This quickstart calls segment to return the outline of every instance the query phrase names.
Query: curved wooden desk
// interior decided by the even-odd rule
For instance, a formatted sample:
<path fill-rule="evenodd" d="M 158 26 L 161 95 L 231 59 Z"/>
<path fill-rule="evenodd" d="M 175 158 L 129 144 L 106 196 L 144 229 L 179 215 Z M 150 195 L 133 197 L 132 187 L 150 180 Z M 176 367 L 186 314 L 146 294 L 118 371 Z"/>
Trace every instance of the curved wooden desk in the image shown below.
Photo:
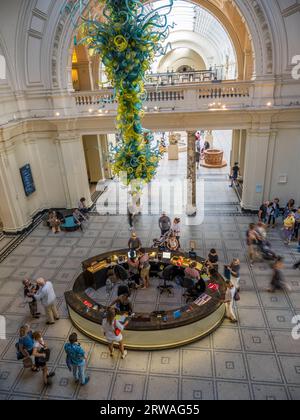
<path fill-rule="evenodd" d="M 131 320 L 124 334 L 125 344 L 128 349 L 145 350 L 156 350 L 181 346 L 203 338 L 216 329 L 223 321 L 225 310 L 224 305 L 221 301 L 225 294 L 225 282 L 221 274 L 217 274 L 207 282 L 206 292 L 201 305 L 194 303 L 185 305 L 177 310 L 167 311 L 162 316 L 152 313 L 136 313 Z M 85 291 L 92 286 L 95 290 L 105 286 L 108 270 L 111 265 L 121 260 L 126 265 L 128 249 L 118 251 L 105 253 L 83 262 L 83 272 L 79 275 L 74 284 L 73 290 L 65 293 L 65 297 L 70 317 L 75 326 L 86 335 L 99 342 L 106 343 L 101 326 L 106 308 L 92 300 Z M 172 264 L 184 269 L 192 262 L 187 255 L 174 252 L 170 260 L 159 260 L 162 253 L 152 249 L 146 249 L 150 256 L 151 271 L 157 271 L 157 265 L 167 265 Z M 198 267 L 200 271 L 203 266 L 201 258 L 197 258 Z M 211 289 L 207 285 L 215 285 Z"/>

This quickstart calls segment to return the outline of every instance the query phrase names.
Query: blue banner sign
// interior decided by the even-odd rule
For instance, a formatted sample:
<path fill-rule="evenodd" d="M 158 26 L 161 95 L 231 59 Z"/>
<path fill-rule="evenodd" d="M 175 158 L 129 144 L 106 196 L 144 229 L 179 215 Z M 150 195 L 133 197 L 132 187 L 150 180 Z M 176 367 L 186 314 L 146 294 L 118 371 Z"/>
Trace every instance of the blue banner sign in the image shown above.
<path fill-rule="evenodd" d="M 23 167 L 20 170 L 21 175 L 25 192 L 25 193 L 27 197 L 34 193 L 36 190 L 35 185 L 33 179 L 31 168 L 29 164 L 28 164 Z"/>

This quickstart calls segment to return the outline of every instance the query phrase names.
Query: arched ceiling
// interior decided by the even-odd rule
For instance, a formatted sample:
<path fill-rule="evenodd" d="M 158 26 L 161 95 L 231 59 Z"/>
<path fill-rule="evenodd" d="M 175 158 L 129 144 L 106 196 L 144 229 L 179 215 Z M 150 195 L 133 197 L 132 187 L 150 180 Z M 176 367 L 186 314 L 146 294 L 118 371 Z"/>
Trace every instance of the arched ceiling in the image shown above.
<path fill-rule="evenodd" d="M 230 77 L 234 78 L 236 74 L 236 66 L 237 60 L 235 50 L 232 42 L 227 32 L 220 22 L 206 9 L 200 6 L 185 0 L 177 0 L 174 4 L 172 11 L 169 16 L 169 24 L 174 25 L 170 30 L 170 36 L 166 42 L 171 43 L 172 48 L 176 48 L 176 44 L 180 43 L 180 48 L 184 47 L 191 49 L 195 44 L 198 52 L 206 64 L 207 69 L 211 66 L 224 66 L 228 63 L 232 63 Z M 161 63 L 165 60 L 161 57 L 153 64 L 153 71 L 157 70 L 161 67 Z M 155 3 L 155 7 L 160 7 L 167 4 L 166 0 L 159 0 Z M 154 2 L 146 6 L 150 11 L 154 6 Z"/>
<path fill-rule="evenodd" d="M 175 27 L 171 29 L 170 33 L 180 31 L 190 31 L 198 34 L 214 45 L 220 47 L 222 44 L 222 49 L 224 48 L 229 50 L 233 50 L 233 45 L 225 29 L 215 17 L 203 7 L 185 0 L 177 0 L 174 4 L 172 11 L 169 16 L 169 24 L 175 23 Z M 166 0 L 158 0 L 155 4 L 155 8 L 166 4 Z M 152 8 L 154 3 L 153 3 L 147 7 Z"/>
<path fill-rule="evenodd" d="M 29 89 L 36 90 L 49 89 L 65 90 L 69 85 L 66 70 L 71 67 L 72 45 L 74 30 L 71 20 L 61 15 L 61 9 L 67 0 L 0 0 L 0 44 L 8 61 L 9 77 L 13 90 L 23 92 Z M 295 34 L 299 33 L 299 17 L 298 0 L 193 0 L 190 4 L 197 4 L 206 9 L 220 21 L 228 33 L 236 51 L 241 55 L 242 64 L 246 53 L 251 54 L 252 42 L 254 47 L 256 76 L 263 78 L 281 75 L 291 78 L 291 58 L 296 52 Z M 199 21 L 200 30 L 204 31 L 208 22 L 203 19 Z M 197 28 L 196 21 L 193 30 Z M 90 1 L 97 4 L 97 0 Z M 144 1 L 149 4 L 149 0 Z"/>
<path fill-rule="evenodd" d="M 207 67 L 201 56 L 194 50 L 190 48 L 179 47 L 172 50 L 165 55 L 159 63 L 159 68 L 157 69 L 159 73 L 164 73 L 170 71 L 178 71 L 179 68 L 183 66 L 188 66 L 195 70 L 205 70 Z"/>

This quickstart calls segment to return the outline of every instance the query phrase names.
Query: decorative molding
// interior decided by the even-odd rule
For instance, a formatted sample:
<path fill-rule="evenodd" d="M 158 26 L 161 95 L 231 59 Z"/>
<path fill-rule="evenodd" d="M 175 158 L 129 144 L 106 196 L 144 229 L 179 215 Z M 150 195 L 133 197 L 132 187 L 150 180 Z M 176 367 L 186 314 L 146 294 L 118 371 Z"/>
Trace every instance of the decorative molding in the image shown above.
<path fill-rule="evenodd" d="M 297 13 L 300 13 L 300 5 L 299 3 L 295 3 L 295 4 L 287 8 L 282 11 L 282 16 L 284 17 L 288 17 Z"/>

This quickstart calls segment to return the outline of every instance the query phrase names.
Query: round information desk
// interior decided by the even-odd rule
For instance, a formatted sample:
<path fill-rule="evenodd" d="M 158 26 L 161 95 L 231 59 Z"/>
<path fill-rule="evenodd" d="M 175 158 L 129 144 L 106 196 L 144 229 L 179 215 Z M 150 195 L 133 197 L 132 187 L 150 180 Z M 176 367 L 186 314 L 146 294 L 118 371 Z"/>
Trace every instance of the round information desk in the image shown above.
<path fill-rule="evenodd" d="M 197 299 L 177 309 L 148 313 L 134 313 L 123 335 L 126 349 L 138 350 L 158 350 L 179 347 L 203 338 L 218 328 L 223 321 L 225 313 L 225 306 L 223 302 L 226 290 L 224 278 L 217 273 L 210 277 L 205 278 L 206 286 L 205 293 L 201 294 Z M 120 250 L 102 254 L 83 262 L 83 272 L 77 277 L 72 290 L 65 293 L 66 302 L 70 318 L 75 327 L 84 334 L 98 342 L 106 343 L 101 325 L 106 313 L 106 307 L 96 302 L 87 294 L 87 290 L 91 288 L 97 290 L 105 286 L 109 271 L 113 265 L 120 264 L 127 268 L 127 258 L 128 250 Z M 183 272 L 193 261 L 197 261 L 197 268 L 200 272 L 203 268 L 203 258 L 190 259 L 188 255 L 175 252 L 169 255 L 153 249 L 145 249 L 149 255 L 151 268 L 150 277 L 156 277 L 163 267 L 173 265 Z"/>

